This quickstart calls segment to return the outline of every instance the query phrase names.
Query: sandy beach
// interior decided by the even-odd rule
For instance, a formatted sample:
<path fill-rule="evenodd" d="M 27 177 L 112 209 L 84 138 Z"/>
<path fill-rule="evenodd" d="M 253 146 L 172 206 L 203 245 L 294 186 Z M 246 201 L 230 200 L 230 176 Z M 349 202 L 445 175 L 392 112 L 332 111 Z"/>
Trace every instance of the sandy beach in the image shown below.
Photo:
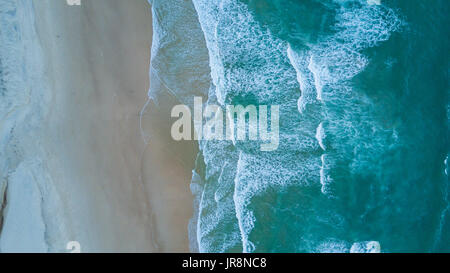
<path fill-rule="evenodd" d="M 441 0 L 412 4 L 410 0 L 381 1 L 377 0 L 311 1 L 261 0 L 0 0 L 0 253 L 140 253 L 145 252 L 254 253 L 423 253 L 450 252 L 449 130 L 450 126 L 448 38 L 449 1 Z M 214 264 L 214 260 L 192 257 L 181 262 L 157 255 L 145 261 L 153 266 L 200 271 Z M 263 269 L 261 258 L 244 261 L 243 266 Z M 240 266 L 234 263 L 230 260 L 226 268 Z M 291 256 L 294 267 L 299 259 Z"/>
<path fill-rule="evenodd" d="M 50 80 L 51 104 L 48 116 L 42 128 L 42 144 L 47 155 L 47 165 L 64 210 L 67 239 L 80 242 L 83 252 L 183 252 L 189 250 L 187 225 L 192 213 L 192 198 L 189 187 L 192 166 L 180 163 L 177 152 L 167 153 L 168 141 L 165 134 L 158 134 L 146 145 L 140 131 L 140 113 L 146 102 L 149 85 L 149 68 L 152 33 L 151 10 L 146 0 L 125 1 L 121 0 L 81 0 L 81 6 L 68 6 L 65 0 L 34 0 L 37 28 L 46 61 L 46 77 Z M 162 131 L 165 123 L 156 118 L 145 120 L 147 130 Z"/>

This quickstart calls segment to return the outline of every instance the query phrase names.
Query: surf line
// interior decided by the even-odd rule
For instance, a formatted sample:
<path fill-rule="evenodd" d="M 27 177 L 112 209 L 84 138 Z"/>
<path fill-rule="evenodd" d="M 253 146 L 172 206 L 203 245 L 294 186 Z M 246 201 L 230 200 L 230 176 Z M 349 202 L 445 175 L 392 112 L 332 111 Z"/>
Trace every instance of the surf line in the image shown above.
<path fill-rule="evenodd" d="M 266 104 L 257 106 L 253 105 L 225 105 L 225 107 L 221 107 L 217 105 L 207 105 L 203 108 L 203 101 L 202 97 L 194 97 L 194 114 L 192 118 L 191 109 L 186 105 L 177 105 L 172 108 L 171 115 L 172 118 L 178 118 L 173 124 L 171 128 L 171 136 L 175 141 L 190 140 L 230 140 L 234 143 L 237 141 L 260 141 L 260 150 L 269 152 L 277 150 L 279 145 L 279 105 L 271 105 L 269 108 Z M 269 131 L 268 117 L 270 111 L 270 129 Z M 194 130 L 192 130 L 192 122 L 194 126 Z"/>

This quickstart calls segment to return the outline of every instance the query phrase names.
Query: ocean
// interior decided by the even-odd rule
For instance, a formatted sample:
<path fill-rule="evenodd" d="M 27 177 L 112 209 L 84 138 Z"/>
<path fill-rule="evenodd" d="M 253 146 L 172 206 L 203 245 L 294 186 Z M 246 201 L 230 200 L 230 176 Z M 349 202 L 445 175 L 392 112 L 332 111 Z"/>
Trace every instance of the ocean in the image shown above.
<path fill-rule="evenodd" d="M 153 36 L 149 97 L 156 102 L 168 99 L 192 106 L 194 96 L 203 96 L 205 104 L 230 105 L 280 105 L 280 145 L 276 151 L 262 152 L 258 143 L 246 141 L 199 141 L 199 151 L 191 183 L 195 211 L 189 226 L 191 251 L 207 252 L 450 252 L 449 130 L 450 126 L 449 2 L 445 0 L 192 0 L 148 0 L 152 4 Z M 55 213 L 58 202 L 46 167 L 45 154 L 40 147 L 39 131 L 51 100 L 46 84 L 42 54 L 34 24 L 33 2 L 29 0 L 0 0 L 0 233 L 0 252 L 42 252 L 62 250 L 51 246 L 62 240 L 64 232 Z M 29 230 L 14 228 L 24 222 Z M 20 244 L 13 238 L 23 238 L 24 244 Z M 9 219 L 3 209 L 7 204 Z"/>
<path fill-rule="evenodd" d="M 449 143 L 449 18 L 449 3 L 444 0 L 423 1 L 399 0 L 368 1 L 364 0 L 223 0 L 162 1 L 152 0 L 154 33 L 152 55 L 150 97 L 156 101 L 168 95 L 192 107 L 193 96 L 204 96 L 208 104 L 229 105 L 280 105 L 280 146 L 275 152 L 261 152 L 254 143 L 246 141 L 199 141 L 200 149 L 190 188 L 195 196 L 195 213 L 189 226 L 192 251 L 213 252 L 450 252 L 450 222 L 448 165 Z"/>

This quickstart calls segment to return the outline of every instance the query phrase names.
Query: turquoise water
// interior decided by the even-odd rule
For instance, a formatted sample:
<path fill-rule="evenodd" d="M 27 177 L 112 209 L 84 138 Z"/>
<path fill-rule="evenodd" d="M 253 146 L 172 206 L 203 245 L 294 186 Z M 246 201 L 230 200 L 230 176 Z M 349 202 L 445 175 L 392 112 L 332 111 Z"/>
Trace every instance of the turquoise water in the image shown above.
<path fill-rule="evenodd" d="M 200 141 L 200 149 L 191 187 L 196 198 L 195 205 L 196 211 L 190 227 L 192 249 L 204 252 L 332 252 L 366 251 L 380 246 L 382 252 L 450 252 L 450 222 L 448 169 L 449 135 L 449 10 L 449 1 L 382 0 L 380 5 L 370 5 L 364 0 L 229 0 L 154 1 L 153 5 L 155 36 L 152 54 L 152 86 L 150 96 L 156 98 L 163 89 L 189 105 L 194 94 L 208 97 L 208 104 L 243 104 L 280 105 L 280 146 L 276 152 L 260 152 L 252 142 Z M 181 21 L 188 30 L 174 32 Z M 198 73 L 197 82 L 192 81 L 193 72 Z M 170 59 L 171 66 L 162 65 Z M 185 13 L 173 11 L 182 8 Z"/>

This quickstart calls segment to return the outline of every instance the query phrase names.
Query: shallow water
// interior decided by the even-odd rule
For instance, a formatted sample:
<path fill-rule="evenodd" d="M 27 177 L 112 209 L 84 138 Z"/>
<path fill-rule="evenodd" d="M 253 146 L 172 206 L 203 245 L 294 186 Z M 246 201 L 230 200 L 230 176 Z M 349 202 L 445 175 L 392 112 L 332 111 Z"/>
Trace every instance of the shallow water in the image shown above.
<path fill-rule="evenodd" d="M 57 251 L 53 245 L 47 245 L 49 241 L 64 241 L 60 230 L 61 220 L 59 213 L 60 209 L 55 201 L 56 196 L 52 181 L 49 177 L 40 137 L 39 131 L 43 124 L 43 118 L 47 114 L 50 103 L 50 96 L 48 86 L 44 74 L 44 65 L 43 56 L 34 22 L 35 18 L 33 1 L 27 0 L 1 0 L 0 5 L 0 197 L 0 223 L 0 252 L 38 252 Z"/>

